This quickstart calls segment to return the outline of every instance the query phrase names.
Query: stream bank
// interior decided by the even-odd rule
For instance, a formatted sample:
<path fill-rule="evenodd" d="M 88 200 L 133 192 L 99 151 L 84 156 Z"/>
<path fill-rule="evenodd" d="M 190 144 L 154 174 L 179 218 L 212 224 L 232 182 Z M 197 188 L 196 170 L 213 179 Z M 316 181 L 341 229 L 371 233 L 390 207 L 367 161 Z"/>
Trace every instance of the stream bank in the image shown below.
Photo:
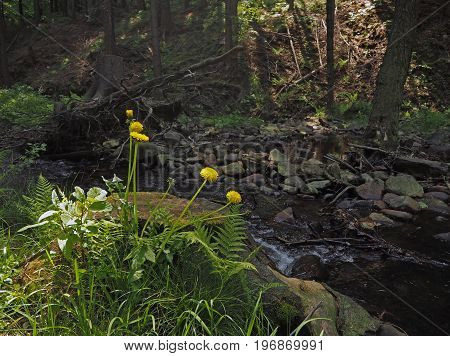
<path fill-rule="evenodd" d="M 204 190 L 202 196 L 216 202 L 223 202 L 225 192 L 231 188 L 241 190 L 248 212 L 248 228 L 252 239 L 261 246 L 279 270 L 284 274 L 324 282 L 336 290 L 353 298 L 375 316 L 384 321 L 393 323 L 412 335 L 442 335 L 450 332 L 450 324 L 446 315 L 450 315 L 450 244 L 448 240 L 448 163 L 405 155 L 399 159 L 377 149 L 349 146 L 347 141 L 321 127 L 293 127 L 268 125 L 264 128 L 222 133 L 214 131 L 199 133 L 180 130 L 168 130 L 141 147 L 139 186 L 142 191 L 163 191 L 168 177 L 176 180 L 175 195 L 189 198 L 199 183 L 199 169 L 205 165 L 217 168 L 221 172 L 220 183 Z M 63 184 L 87 186 L 102 185 L 102 176 L 109 177 L 115 174 L 124 177 L 126 170 L 126 147 L 118 139 L 109 139 L 103 142 L 104 153 L 95 161 L 42 160 L 37 162 L 37 169 L 53 181 Z"/>

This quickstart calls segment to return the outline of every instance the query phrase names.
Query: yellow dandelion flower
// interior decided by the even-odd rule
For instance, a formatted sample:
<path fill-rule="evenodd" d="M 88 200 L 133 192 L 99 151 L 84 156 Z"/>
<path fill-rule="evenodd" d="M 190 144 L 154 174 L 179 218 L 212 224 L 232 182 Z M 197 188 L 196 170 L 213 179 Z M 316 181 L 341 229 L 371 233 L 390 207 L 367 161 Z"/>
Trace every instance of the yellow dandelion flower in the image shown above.
<path fill-rule="evenodd" d="M 127 118 L 131 120 L 132 118 L 133 120 L 134 115 L 134 111 L 130 109 L 128 109 L 127 111 L 126 109 L 126 114 Z"/>
<path fill-rule="evenodd" d="M 211 183 L 217 181 L 219 175 L 217 171 L 215 169 L 208 167 L 206 167 L 202 169 L 200 173 L 201 177 L 202 177 L 207 181 Z"/>
<path fill-rule="evenodd" d="M 226 197 L 229 203 L 234 204 L 239 204 L 242 200 L 242 198 L 239 192 L 235 191 L 229 191 L 226 195 Z"/>
<path fill-rule="evenodd" d="M 129 126 L 129 131 L 132 132 L 141 133 L 143 130 L 144 129 L 142 124 L 140 122 L 136 121 L 132 121 Z"/>
<path fill-rule="evenodd" d="M 149 141 L 149 137 L 147 135 L 136 132 L 131 132 L 130 135 L 130 137 L 134 138 L 135 140 L 143 142 L 147 142 Z"/>

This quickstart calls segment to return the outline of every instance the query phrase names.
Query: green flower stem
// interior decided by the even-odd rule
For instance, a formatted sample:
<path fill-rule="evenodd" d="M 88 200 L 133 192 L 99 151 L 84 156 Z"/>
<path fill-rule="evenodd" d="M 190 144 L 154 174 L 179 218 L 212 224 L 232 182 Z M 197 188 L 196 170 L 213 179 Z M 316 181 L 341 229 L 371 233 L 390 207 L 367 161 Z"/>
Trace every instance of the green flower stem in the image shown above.
<path fill-rule="evenodd" d="M 128 173 L 126 189 L 125 197 L 125 201 L 128 201 L 129 191 L 130 186 L 132 177 L 132 164 L 133 156 L 132 158 L 133 150 L 133 141 L 131 137 L 129 139 L 130 143 L 129 144 L 129 152 L 128 169 Z"/>
<path fill-rule="evenodd" d="M 145 223 L 141 233 L 141 238 L 143 238 L 143 235 L 149 223 L 154 211 L 159 208 L 160 205 L 164 200 L 168 194 L 172 186 L 170 183 L 169 185 L 162 197 L 158 202 L 157 204 L 152 210 L 149 214 L 149 215 L 146 222 Z"/>
<path fill-rule="evenodd" d="M 137 229 L 138 223 L 138 218 L 137 199 L 137 174 L 136 170 L 137 166 L 137 159 L 139 142 L 136 142 L 134 151 L 133 164 L 133 201 L 134 207 L 133 207 L 135 223 Z M 138 233 L 136 228 L 136 234 Z"/>
<path fill-rule="evenodd" d="M 204 180 L 202 184 L 191 199 L 190 200 L 183 210 L 179 217 L 178 217 L 177 221 L 178 223 L 185 214 L 189 208 L 195 200 L 199 194 L 206 184 L 206 180 Z"/>
<path fill-rule="evenodd" d="M 204 180 L 204 181 L 193 196 L 185 207 L 182 212 L 173 225 L 166 238 L 163 242 L 160 249 L 157 254 L 155 260 L 157 261 L 164 249 L 167 243 L 175 231 L 176 230 L 175 228 L 185 214 L 188 210 L 206 184 L 206 180 Z"/>

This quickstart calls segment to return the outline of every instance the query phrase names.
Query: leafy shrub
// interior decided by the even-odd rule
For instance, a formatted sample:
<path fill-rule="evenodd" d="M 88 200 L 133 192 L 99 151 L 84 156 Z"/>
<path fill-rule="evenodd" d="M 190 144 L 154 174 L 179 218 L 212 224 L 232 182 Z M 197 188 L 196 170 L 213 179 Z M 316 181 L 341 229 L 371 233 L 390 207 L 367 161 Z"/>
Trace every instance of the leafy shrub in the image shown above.
<path fill-rule="evenodd" d="M 40 124 L 46 121 L 53 109 L 53 105 L 50 99 L 36 91 L 31 87 L 23 85 L 16 85 L 9 89 L 0 89 L 0 119 L 11 123 L 26 126 L 30 126 Z"/>
<path fill-rule="evenodd" d="M 450 129 L 450 109 L 441 112 L 424 108 L 421 109 L 404 112 L 403 126 L 407 129 L 419 132 L 424 132 L 428 133 L 440 130 Z"/>

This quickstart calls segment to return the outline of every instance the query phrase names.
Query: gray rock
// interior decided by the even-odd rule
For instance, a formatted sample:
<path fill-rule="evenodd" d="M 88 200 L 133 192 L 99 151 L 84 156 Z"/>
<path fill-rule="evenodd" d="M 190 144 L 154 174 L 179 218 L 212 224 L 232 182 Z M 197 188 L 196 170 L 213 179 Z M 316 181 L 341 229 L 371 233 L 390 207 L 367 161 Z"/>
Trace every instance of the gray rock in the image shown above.
<path fill-rule="evenodd" d="M 293 223 L 291 224 L 295 223 L 295 219 L 293 213 L 293 209 L 290 207 L 289 207 L 280 212 L 274 217 L 274 221 L 280 223 L 282 222 Z"/>
<path fill-rule="evenodd" d="M 186 163 L 191 164 L 199 163 L 203 161 L 202 157 L 199 156 L 199 155 L 195 155 L 197 156 L 189 157 L 186 159 Z"/>
<path fill-rule="evenodd" d="M 443 162 L 427 160 L 413 157 L 398 157 L 394 162 L 394 169 L 400 172 L 411 174 L 418 177 L 424 177 L 446 175 L 449 170 L 449 165 Z"/>
<path fill-rule="evenodd" d="M 222 167 L 221 168 L 224 174 L 230 176 L 237 177 L 235 176 L 240 176 L 244 175 L 245 171 L 245 169 L 242 162 L 240 161 L 236 162 L 234 162 L 229 164 Z"/>
<path fill-rule="evenodd" d="M 312 190 L 318 190 L 323 189 L 327 187 L 331 184 L 330 180 L 323 180 L 319 181 L 314 181 L 307 184 L 307 187 Z"/>
<path fill-rule="evenodd" d="M 393 176 L 389 177 L 386 181 L 385 187 L 386 191 L 400 195 L 404 195 L 412 197 L 422 197 L 424 193 L 423 188 L 416 180 L 413 176 L 400 174 L 402 175 Z"/>
<path fill-rule="evenodd" d="M 291 194 L 296 194 L 298 190 L 298 189 L 299 188 L 288 185 L 283 184 L 281 185 L 280 186 L 284 192 Z"/>
<path fill-rule="evenodd" d="M 344 182 L 352 184 L 356 183 L 359 179 L 359 177 L 351 172 L 347 170 L 342 170 L 341 173 L 341 178 Z"/>
<path fill-rule="evenodd" d="M 371 178 L 372 180 L 361 185 L 355 188 L 356 192 L 361 199 L 374 200 L 381 200 L 384 187 L 384 185 L 382 182 L 376 181 Z"/>
<path fill-rule="evenodd" d="M 280 163 L 281 162 L 289 161 L 288 157 L 280 151 L 277 149 L 272 149 L 269 154 L 269 160 L 276 164 Z"/>
<path fill-rule="evenodd" d="M 300 177 L 296 176 L 292 176 L 285 179 L 284 184 L 287 185 L 295 187 L 299 189 L 303 189 L 305 185 L 305 183 Z"/>
<path fill-rule="evenodd" d="M 326 281 L 329 277 L 329 272 L 325 266 L 322 262 L 319 256 L 313 255 L 306 255 L 300 257 L 294 261 L 292 268 L 291 275 L 294 277 L 307 280 Z"/>
<path fill-rule="evenodd" d="M 326 167 L 326 171 L 329 175 L 337 180 L 341 180 L 342 178 L 341 174 L 341 170 L 338 163 L 334 162 Z"/>
<path fill-rule="evenodd" d="M 223 161 L 226 163 L 237 162 L 239 159 L 239 154 L 235 153 L 228 153 L 224 155 Z"/>
<path fill-rule="evenodd" d="M 424 197 L 429 197 L 441 200 L 445 202 L 449 199 L 449 195 L 443 192 L 436 191 L 432 191 L 424 194 Z"/>
<path fill-rule="evenodd" d="M 372 182 L 374 179 L 373 177 L 366 173 L 362 173 L 364 174 L 361 174 L 361 177 L 364 181 L 366 183 Z"/>
<path fill-rule="evenodd" d="M 263 194 L 268 195 L 275 195 L 275 191 L 271 188 L 266 186 L 262 186 L 261 188 L 260 186 L 260 190 Z"/>
<path fill-rule="evenodd" d="M 446 242 L 450 242 L 450 232 L 445 232 L 447 233 L 442 233 L 434 235 L 434 237 L 442 241 Z"/>
<path fill-rule="evenodd" d="M 282 161 L 278 162 L 278 172 L 281 176 L 285 177 L 289 177 L 297 175 L 298 167 L 298 166 L 288 161 Z"/>
<path fill-rule="evenodd" d="M 383 201 L 387 203 L 391 208 L 405 210 L 413 212 L 417 212 L 420 211 L 420 206 L 418 202 L 412 198 L 408 196 L 401 196 L 391 193 L 386 193 L 383 198 Z"/>
<path fill-rule="evenodd" d="M 424 210 L 446 215 L 450 215 L 450 209 L 448 205 L 444 202 L 438 199 L 431 197 L 427 197 L 420 200 L 421 203 L 425 204 L 425 207 L 422 209 Z"/>
<path fill-rule="evenodd" d="M 243 178 L 239 181 L 240 183 L 249 184 L 254 184 L 258 186 L 261 186 L 266 183 L 264 182 L 266 181 L 264 175 L 255 173 L 249 176 Z"/>
<path fill-rule="evenodd" d="M 179 143 L 183 137 L 184 136 L 175 131 L 168 131 L 168 132 L 164 134 L 164 139 L 167 144 L 171 145 Z"/>
<path fill-rule="evenodd" d="M 325 166 L 321 161 L 314 159 L 310 159 L 308 160 L 303 162 L 301 166 L 301 169 L 304 174 L 308 176 L 317 177 L 321 177 L 324 175 L 325 171 Z"/>
<path fill-rule="evenodd" d="M 102 144 L 103 147 L 107 149 L 114 149 L 120 146 L 120 140 L 116 139 L 109 139 L 111 140 L 104 141 Z"/>
<path fill-rule="evenodd" d="M 377 223 L 384 225 L 390 225 L 394 224 L 394 221 L 391 219 L 380 213 L 374 213 L 376 212 L 369 214 L 369 219 Z"/>
<path fill-rule="evenodd" d="M 396 210 L 387 209 L 383 209 L 382 211 L 381 209 L 381 213 L 389 217 L 391 217 L 395 219 L 406 220 L 411 220 L 413 217 L 413 215 L 407 212 L 400 211 Z"/>
<path fill-rule="evenodd" d="M 384 171 L 373 171 L 372 174 L 373 178 L 376 179 L 380 179 L 384 181 L 389 178 L 389 175 Z"/>

